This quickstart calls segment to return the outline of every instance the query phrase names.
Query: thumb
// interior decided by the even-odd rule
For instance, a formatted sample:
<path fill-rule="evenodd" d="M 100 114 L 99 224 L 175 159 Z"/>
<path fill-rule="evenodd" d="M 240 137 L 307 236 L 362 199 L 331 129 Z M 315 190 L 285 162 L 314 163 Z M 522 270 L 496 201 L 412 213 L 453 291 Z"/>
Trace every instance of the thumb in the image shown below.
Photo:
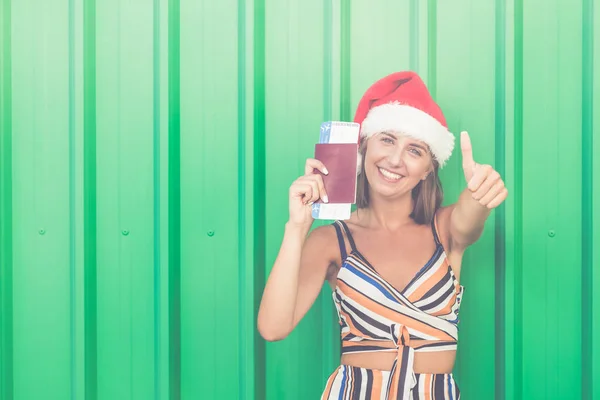
<path fill-rule="evenodd" d="M 462 159 L 463 159 L 462 163 L 465 176 L 467 183 L 472 178 L 475 168 L 476 164 L 473 158 L 472 147 L 469 135 L 465 130 L 461 134 L 461 141 Z"/>

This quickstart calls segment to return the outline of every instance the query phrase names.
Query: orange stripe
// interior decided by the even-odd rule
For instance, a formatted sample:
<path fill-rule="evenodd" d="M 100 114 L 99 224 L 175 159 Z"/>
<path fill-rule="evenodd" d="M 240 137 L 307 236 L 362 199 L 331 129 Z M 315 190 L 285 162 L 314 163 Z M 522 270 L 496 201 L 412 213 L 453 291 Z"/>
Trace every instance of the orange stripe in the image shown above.
<path fill-rule="evenodd" d="M 340 281 L 338 284 L 344 294 L 359 304 L 376 314 L 395 322 L 406 326 L 442 340 L 455 340 L 452 337 L 442 330 L 427 325 L 420 321 L 402 314 L 398 311 L 391 310 L 377 303 L 363 294 L 354 290 L 344 283 Z M 363 334 L 360 332 L 356 332 L 357 336 Z"/>
<path fill-rule="evenodd" d="M 443 259 L 445 260 L 440 264 L 435 272 L 425 281 L 421 283 L 418 287 L 408 298 L 412 303 L 416 302 L 420 299 L 444 277 L 448 270 L 448 263 L 447 259 Z"/>
<path fill-rule="evenodd" d="M 383 387 L 382 389 L 382 375 L 380 371 L 376 370 L 372 370 L 373 374 L 373 382 L 371 394 L 371 399 L 375 399 L 380 400 Z"/>
<path fill-rule="evenodd" d="M 428 373 L 425 377 L 424 388 L 424 396 L 425 396 L 424 400 L 432 400 L 431 393 L 431 380 L 432 376 L 429 374 Z"/>
<path fill-rule="evenodd" d="M 445 315 L 451 312 L 453 307 L 456 300 L 457 295 L 456 292 L 455 292 L 445 307 L 438 311 L 434 313 L 431 314 L 435 316 L 441 315 Z"/>
<path fill-rule="evenodd" d="M 399 378 L 401 371 L 400 372 L 401 366 L 400 364 L 401 360 L 401 354 L 399 351 L 399 354 L 397 358 L 397 361 L 396 368 L 392 377 L 391 382 L 390 391 L 388 395 L 388 399 L 396 399 L 397 397 Z"/>

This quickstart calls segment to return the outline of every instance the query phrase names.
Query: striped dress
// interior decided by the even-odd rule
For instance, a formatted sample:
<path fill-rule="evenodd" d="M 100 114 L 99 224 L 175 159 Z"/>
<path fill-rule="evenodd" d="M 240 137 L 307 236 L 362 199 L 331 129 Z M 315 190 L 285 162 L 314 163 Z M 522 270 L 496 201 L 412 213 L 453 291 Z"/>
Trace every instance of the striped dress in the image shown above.
<path fill-rule="evenodd" d="M 413 368 L 415 352 L 433 352 L 457 349 L 459 307 L 464 288 L 457 281 L 438 236 L 435 221 L 431 224 L 436 245 L 434 254 L 402 291 L 396 289 L 385 280 L 357 249 L 347 225 L 342 221 L 335 221 L 335 226 L 342 255 L 342 266 L 338 274 L 337 283 L 333 296 L 341 328 L 342 354 L 373 352 L 396 352 L 396 357 L 390 371 L 361 368 L 347 365 L 340 365 L 329 378 L 321 399 L 326 400 L 390 399 L 419 400 L 460 399 L 460 393 L 452 374 L 415 374 Z M 351 247 L 351 252 L 347 255 L 342 229 Z"/>

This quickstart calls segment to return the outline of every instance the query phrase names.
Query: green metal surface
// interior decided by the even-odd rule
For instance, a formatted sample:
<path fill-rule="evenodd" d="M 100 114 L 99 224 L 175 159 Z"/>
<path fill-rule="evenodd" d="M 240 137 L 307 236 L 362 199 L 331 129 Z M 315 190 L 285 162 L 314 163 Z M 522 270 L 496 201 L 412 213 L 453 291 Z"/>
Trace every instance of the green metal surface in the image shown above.
<path fill-rule="evenodd" d="M 460 279 L 466 288 L 461 314 L 459 352 L 455 372 L 464 399 L 600 399 L 600 201 L 600 73 L 600 8 L 591 0 L 416 1 L 251 0 L 197 1 L 0 0 L 0 400 L 59 399 L 318 399 L 327 378 L 339 363 L 339 334 L 328 286 L 295 331 L 282 342 L 265 343 L 256 332 L 256 312 L 266 277 L 277 254 L 287 216 L 287 189 L 312 153 L 322 120 L 350 120 L 361 95 L 373 81 L 396 70 L 413 69 L 420 73 L 445 112 L 451 131 L 470 131 L 476 162 L 493 164 L 504 176 L 511 196 L 491 215 L 481 240 L 467 251 Z M 454 202 L 464 185 L 459 151 L 455 152 L 442 174 L 447 203 Z"/>

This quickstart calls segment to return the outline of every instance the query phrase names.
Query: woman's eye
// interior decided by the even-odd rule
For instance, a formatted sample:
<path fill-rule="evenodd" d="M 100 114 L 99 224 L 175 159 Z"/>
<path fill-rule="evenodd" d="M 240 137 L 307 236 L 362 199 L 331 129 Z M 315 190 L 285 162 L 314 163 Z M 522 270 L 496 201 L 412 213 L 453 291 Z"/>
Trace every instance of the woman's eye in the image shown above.
<path fill-rule="evenodd" d="M 382 137 L 382 142 L 389 144 L 393 144 L 393 140 L 391 138 L 387 137 Z"/>
<path fill-rule="evenodd" d="M 417 149 L 415 148 L 411 148 L 410 151 L 414 154 L 418 156 L 421 156 L 421 152 Z"/>

